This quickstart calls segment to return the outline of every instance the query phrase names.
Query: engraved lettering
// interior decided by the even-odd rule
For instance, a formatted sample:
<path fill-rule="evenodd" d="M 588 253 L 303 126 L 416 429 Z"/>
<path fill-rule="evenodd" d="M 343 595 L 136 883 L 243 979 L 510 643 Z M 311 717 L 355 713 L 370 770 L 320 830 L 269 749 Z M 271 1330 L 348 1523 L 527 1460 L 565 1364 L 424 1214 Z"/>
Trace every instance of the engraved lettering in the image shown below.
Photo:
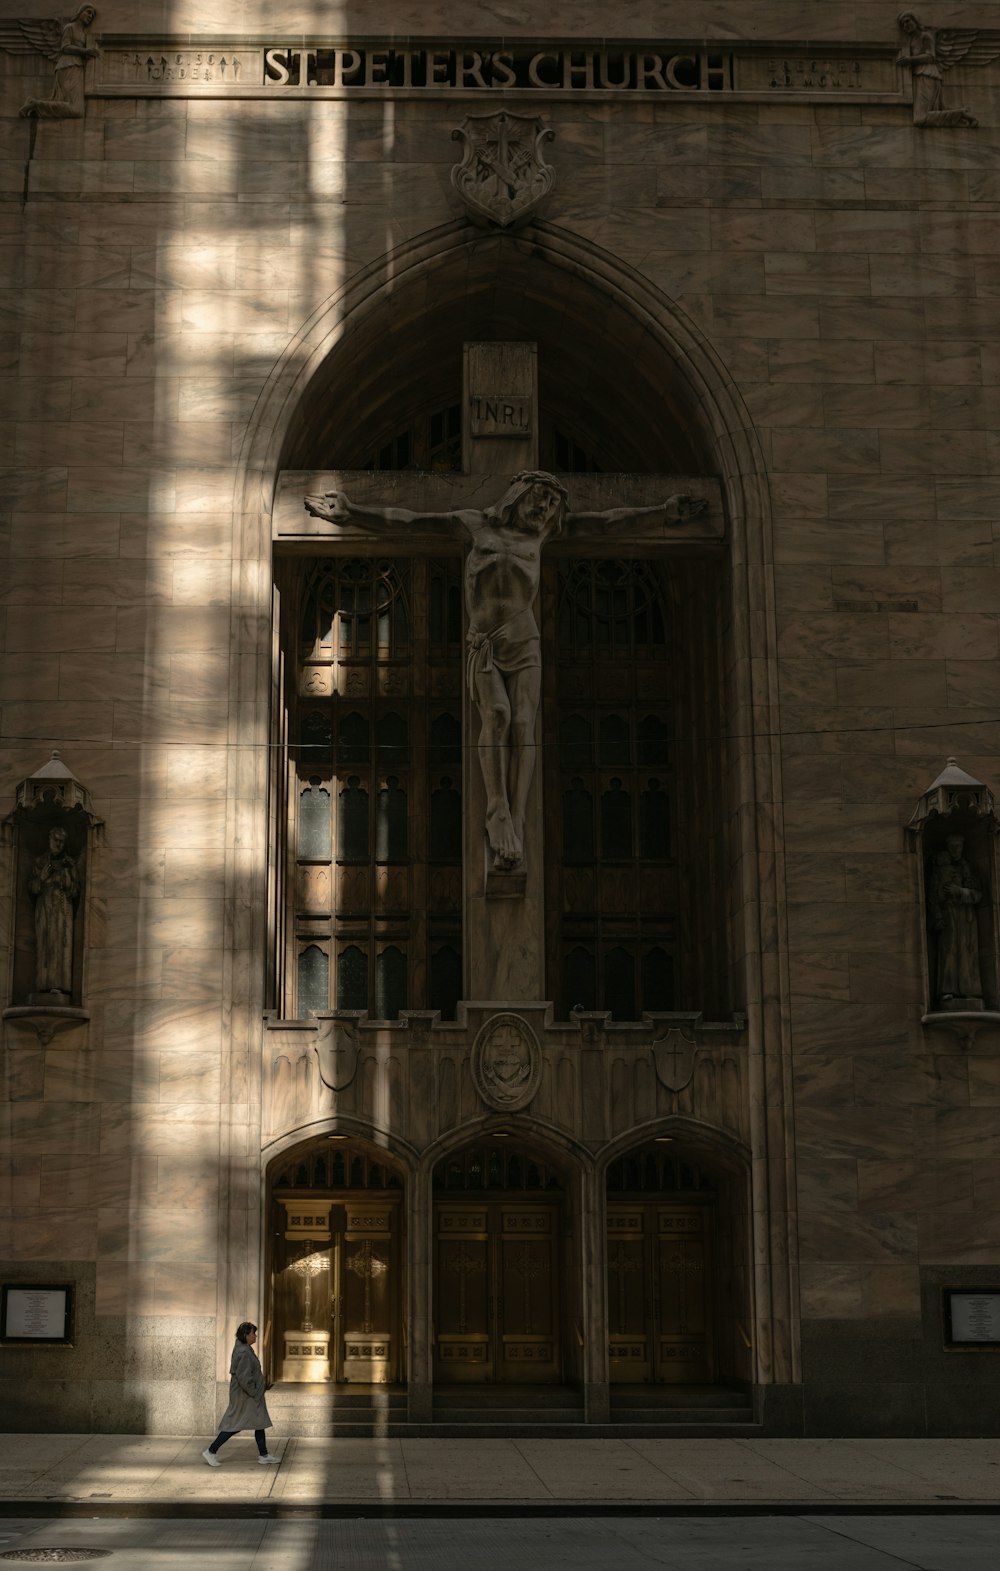
<path fill-rule="evenodd" d="M 677 55 L 670 58 L 667 62 L 665 70 L 666 79 L 670 87 L 676 90 L 689 90 L 698 85 L 697 78 L 697 58 L 692 55 Z M 680 68 L 688 67 L 691 74 L 687 79 L 683 79 L 678 73 Z"/>
<path fill-rule="evenodd" d="M 356 80 L 363 68 L 363 60 L 359 51 L 352 49 L 334 49 L 334 71 L 335 83 L 342 86 L 357 85 Z"/>
<path fill-rule="evenodd" d="M 289 81 L 290 75 L 287 65 L 287 56 L 285 51 L 274 49 L 265 52 L 265 82 L 271 85 L 283 85 Z M 224 59 L 220 64 L 224 74 Z"/>
<path fill-rule="evenodd" d="M 590 89 L 594 88 L 594 56 L 592 51 L 566 51 L 563 56 L 562 85 L 565 90 L 575 87 Z M 582 55 L 582 63 L 576 63 L 578 55 Z"/>
<path fill-rule="evenodd" d="M 512 87 L 516 85 L 517 79 L 514 68 L 513 55 L 508 51 L 499 51 L 493 53 L 491 57 L 492 79 L 492 87 L 497 88 Z"/>
<path fill-rule="evenodd" d="M 620 57 L 621 67 L 618 79 L 613 78 L 609 63 L 612 57 L 607 50 L 602 50 L 598 57 L 597 86 L 602 89 L 626 89 L 632 87 L 634 60 L 632 53 L 623 53 Z"/>
<path fill-rule="evenodd" d="M 550 53 L 541 52 L 534 55 L 529 62 L 528 70 L 529 80 L 534 87 L 551 88 L 560 86 L 558 80 L 543 79 L 541 75 L 541 69 L 543 62 L 552 62 L 558 69 L 560 56 Z"/>
<path fill-rule="evenodd" d="M 389 68 L 389 51 L 370 51 L 368 57 L 368 83 L 373 86 L 386 87 L 390 85 L 388 72 Z"/>
<path fill-rule="evenodd" d="M 315 63 L 316 49 L 291 49 L 289 53 L 290 58 L 294 64 L 299 85 L 315 85 L 310 83 L 310 69 Z"/>
<path fill-rule="evenodd" d="M 659 54 L 642 54 L 639 58 L 639 79 L 641 87 L 647 88 L 651 85 L 661 90 L 667 91 L 667 83 L 663 74 L 663 60 Z"/>
<path fill-rule="evenodd" d="M 459 74 L 460 80 L 458 85 L 465 87 L 473 86 L 486 89 L 487 84 L 482 75 L 483 61 L 482 54 L 474 50 L 463 52 L 460 56 Z"/>

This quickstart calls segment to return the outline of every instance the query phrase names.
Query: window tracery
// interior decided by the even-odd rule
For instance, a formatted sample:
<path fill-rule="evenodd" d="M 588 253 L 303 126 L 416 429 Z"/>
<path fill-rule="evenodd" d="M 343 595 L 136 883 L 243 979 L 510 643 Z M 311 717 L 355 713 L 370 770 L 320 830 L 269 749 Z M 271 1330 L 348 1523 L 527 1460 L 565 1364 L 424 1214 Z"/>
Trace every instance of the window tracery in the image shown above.
<path fill-rule="evenodd" d="M 637 1019 L 644 1010 L 673 1008 L 677 917 L 677 889 L 672 837 L 673 784 L 669 742 L 673 677 L 666 601 L 657 563 L 638 560 L 562 560 L 550 567 L 547 592 L 556 630 L 548 653 L 546 701 L 558 741 L 547 759 L 546 782 L 558 839 L 547 876 L 549 988 L 564 1019 L 575 1008 L 610 1010 L 615 1019 Z"/>
<path fill-rule="evenodd" d="M 384 557 L 340 557 L 314 564 L 300 579 L 298 627 L 300 643 L 292 746 L 289 838 L 295 875 L 289 882 L 291 909 L 286 923 L 292 949 L 285 1010 L 298 1017 L 335 1008 L 367 1010 L 373 1018 L 396 1019 L 404 1008 L 440 1008 L 445 1018 L 453 1018 L 462 983 L 461 924 L 461 639 L 459 561 L 448 559 L 409 560 Z"/>

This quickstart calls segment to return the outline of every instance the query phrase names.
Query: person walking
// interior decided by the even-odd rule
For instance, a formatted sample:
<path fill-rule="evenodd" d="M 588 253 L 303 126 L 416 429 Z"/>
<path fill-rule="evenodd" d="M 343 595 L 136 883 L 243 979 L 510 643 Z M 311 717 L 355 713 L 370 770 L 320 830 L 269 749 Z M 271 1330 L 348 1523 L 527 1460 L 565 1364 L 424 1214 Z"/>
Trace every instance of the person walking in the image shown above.
<path fill-rule="evenodd" d="M 273 1426 L 264 1398 L 265 1382 L 261 1366 L 253 1349 L 258 1329 L 252 1322 L 242 1322 L 237 1330 L 230 1368 L 231 1378 L 229 1404 L 222 1418 L 219 1434 L 201 1456 L 211 1468 L 221 1466 L 217 1453 L 233 1434 L 248 1428 L 253 1428 L 259 1454 L 259 1465 L 278 1465 L 280 1457 L 268 1454 L 265 1431 Z"/>

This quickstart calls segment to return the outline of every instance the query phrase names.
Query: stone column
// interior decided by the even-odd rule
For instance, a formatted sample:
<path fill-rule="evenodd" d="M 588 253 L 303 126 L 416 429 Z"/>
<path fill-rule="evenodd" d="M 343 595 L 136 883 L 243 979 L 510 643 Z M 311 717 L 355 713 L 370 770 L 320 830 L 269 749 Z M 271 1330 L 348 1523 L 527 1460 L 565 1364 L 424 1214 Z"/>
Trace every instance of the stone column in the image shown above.
<path fill-rule="evenodd" d="M 405 1310 L 407 1342 L 407 1411 L 409 1422 L 431 1422 L 433 1406 L 433 1342 L 432 1338 L 433 1278 L 432 1177 L 428 1167 L 411 1173 L 407 1181 L 407 1301 Z"/>
<path fill-rule="evenodd" d="M 606 1261 L 605 1202 L 604 1196 L 605 1176 L 603 1170 L 592 1170 L 585 1175 L 583 1186 L 583 1210 L 581 1220 L 582 1291 L 584 1319 L 584 1406 L 585 1422 L 595 1424 L 608 1423 L 610 1415 L 608 1337 L 605 1287 Z"/>

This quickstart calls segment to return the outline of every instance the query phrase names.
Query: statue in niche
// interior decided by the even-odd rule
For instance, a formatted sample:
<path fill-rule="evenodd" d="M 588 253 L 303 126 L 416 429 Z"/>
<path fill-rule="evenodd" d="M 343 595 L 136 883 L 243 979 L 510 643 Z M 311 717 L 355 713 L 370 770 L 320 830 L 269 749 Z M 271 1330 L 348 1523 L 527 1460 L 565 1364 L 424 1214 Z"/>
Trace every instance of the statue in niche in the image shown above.
<path fill-rule="evenodd" d="M 496 872 L 512 872 L 525 867 L 524 830 L 529 791 L 535 763 L 535 725 L 541 690 L 541 644 L 534 609 L 540 578 L 542 548 L 551 537 L 580 529 L 606 536 L 616 528 L 629 529 L 638 518 L 659 515 L 670 525 L 700 518 L 708 507 L 706 501 L 678 495 L 653 506 L 616 508 L 600 512 L 570 512 L 566 488 L 557 477 L 545 471 L 523 471 L 514 476 L 505 494 L 488 509 L 462 508 L 440 513 L 417 513 L 404 508 L 352 501 L 341 491 L 305 497 L 304 506 L 310 514 L 338 526 L 354 522 L 378 532 L 405 531 L 438 539 L 446 535 L 472 542 L 465 564 L 465 594 L 468 619 L 467 683 L 480 717 L 479 759 L 486 792 L 485 830 Z"/>
<path fill-rule="evenodd" d="M 35 997 L 70 999 L 73 991 L 73 950 L 74 908 L 80 894 L 81 882 L 77 860 L 66 852 L 66 830 L 57 826 L 48 831 L 48 849 L 33 860 L 28 886 L 34 902 L 35 948 Z"/>
<path fill-rule="evenodd" d="M 964 855 L 965 843 L 962 834 L 949 834 L 944 846 L 933 855 L 928 902 L 928 922 L 936 942 L 935 989 L 937 1006 L 945 1010 L 983 1008 L 977 908 L 983 898 L 980 882 Z"/>
<path fill-rule="evenodd" d="M 913 122 L 918 127 L 927 129 L 978 126 L 978 120 L 967 108 L 946 109 L 943 104 L 943 73 L 960 62 L 970 65 L 987 65 L 1000 55 L 1000 36 L 971 29 L 935 29 L 920 22 L 912 11 L 903 11 L 897 19 L 903 36 L 903 46 L 897 57 L 897 63 L 911 71 L 913 82 Z"/>
<path fill-rule="evenodd" d="M 99 50 L 89 43 L 88 31 L 96 19 L 96 8 L 89 3 L 84 5 L 69 19 L 12 20 L 0 23 L 0 48 L 17 53 L 39 52 L 53 63 L 55 76 L 53 89 L 49 99 L 28 99 L 18 111 L 22 117 L 37 119 L 61 119 L 82 118 L 85 110 L 85 74 L 86 60 L 97 57 Z"/>

